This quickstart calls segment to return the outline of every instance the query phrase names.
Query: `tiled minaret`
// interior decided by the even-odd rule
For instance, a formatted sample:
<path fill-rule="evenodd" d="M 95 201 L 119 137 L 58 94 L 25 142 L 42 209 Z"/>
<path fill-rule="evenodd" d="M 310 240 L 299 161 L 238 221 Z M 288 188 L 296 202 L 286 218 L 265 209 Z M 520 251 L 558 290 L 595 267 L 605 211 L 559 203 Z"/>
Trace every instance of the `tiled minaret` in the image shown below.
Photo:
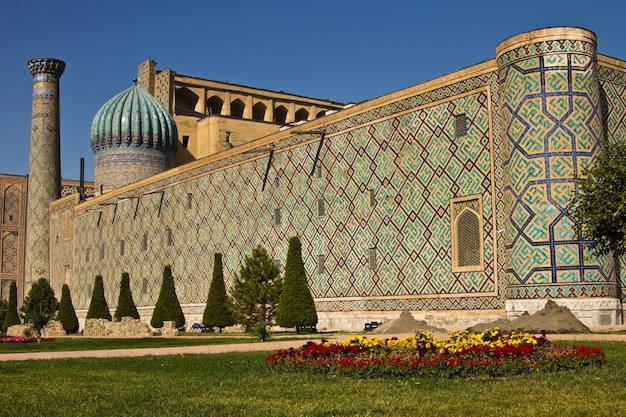
<path fill-rule="evenodd" d="M 65 68 L 65 63 L 61 60 L 49 58 L 36 58 L 28 61 L 28 67 L 34 78 L 33 88 L 32 117 L 30 137 L 30 154 L 28 183 L 24 295 L 28 292 L 32 284 L 40 278 L 50 279 L 50 261 L 49 204 L 60 197 L 60 135 L 59 112 L 59 80 Z"/>

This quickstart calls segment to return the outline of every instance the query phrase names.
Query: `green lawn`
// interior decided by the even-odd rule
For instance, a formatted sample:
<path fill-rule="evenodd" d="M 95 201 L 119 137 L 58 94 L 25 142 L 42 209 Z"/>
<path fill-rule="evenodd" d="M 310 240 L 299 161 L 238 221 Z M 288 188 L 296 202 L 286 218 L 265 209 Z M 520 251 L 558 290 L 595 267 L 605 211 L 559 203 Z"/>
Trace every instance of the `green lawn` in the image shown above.
<path fill-rule="evenodd" d="M 626 343 L 612 342 L 589 342 L 584 344 L 605 347 L 608 362 L 604 367 L 549 374 L 538 373 L 507 378 L 465 379 L 394 379 L 364 380 L 303 373 L 272 373 L 266 370 L 263 361 L 265 354 L 257 352 L 208 355 L 186 355 L 132 358 L 50 360 L 43 361 L 0 362 L 0 415 L 15 416 L 331 416 L 549 416 L 623 416 L 626 409 Z"/>

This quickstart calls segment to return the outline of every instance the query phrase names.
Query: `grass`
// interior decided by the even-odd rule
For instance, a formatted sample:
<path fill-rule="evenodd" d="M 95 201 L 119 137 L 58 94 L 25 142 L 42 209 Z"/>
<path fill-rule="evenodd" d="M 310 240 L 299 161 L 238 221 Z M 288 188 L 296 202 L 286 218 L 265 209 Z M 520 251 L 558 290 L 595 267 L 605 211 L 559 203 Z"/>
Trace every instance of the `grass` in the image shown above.
<path fill-rule="evenodd" d="M 91 350 L 126 349 L 189 346 L 261 342 L 258 338 L 250 334 L 243 334 L 235 336 L 222 334 L 213 334 L 212 336 L 196 337 L 180 337 L 170 338 L 154 337 L 137 339 L 135 338 L 92 338 L 76 337 L 58 338 L 53 341 L 46 341 L 39 343 L 0 343 L 0 353 L 45 352 Z M 291 338 L 287 336 L 279 338 L 281 340 L 288 340 Z M 295 334 L 290 337 L 295 339 Z"/>
<path fill-rule="evenodd" d="M 608 363 L 600 368 L 585 368 L 570 372 L 530 374 L 506 378 L 456 379 L 389 379 L 365 380 L 304 373 L 271 373 L 264 367 L 263 359 L 266 353 L 256 352 L 209 355 L 182 355 L 158 357 L 95 359 L 73 359 L 0 363 L 0 414 L 10 416 L 47 416 L 52 415 L 75 416 L 176 416 L 204 415 L 215 416 L 392 416 L 503 416 L 621 416 L 626 408 L 626 344 L 618 342 L 586 342 L 587 345 L 601 346 L 606 350 Z"/>

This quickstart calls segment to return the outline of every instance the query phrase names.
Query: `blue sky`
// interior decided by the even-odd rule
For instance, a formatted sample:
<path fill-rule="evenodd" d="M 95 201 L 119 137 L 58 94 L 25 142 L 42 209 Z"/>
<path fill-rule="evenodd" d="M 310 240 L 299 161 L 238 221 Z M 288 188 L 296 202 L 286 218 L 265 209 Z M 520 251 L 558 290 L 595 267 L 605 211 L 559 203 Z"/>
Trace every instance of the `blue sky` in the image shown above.
<path fill-rule="evenodd" d="M 515 1 L 321 0 L 307 2 L 258 0 L 200 1 L 124 0 L 96 1 L 32 0 L 27 2 L 7 1 L 0 6 L 0 112 L 1 132 L 0 173 L 27 174 L 31 109 L 32 77 L 26 65 L 28 58 L 52 57 L 64 60 L 67 65 L 61 80 L 61 145 L 63 178 L 79 179 L 79 157 L 86 158 L 86 179 L 93 179 L 93 155 L 89 143 L 90 126 L 95 113 L 108 99 L 130 86 L 138 64 L 147 59 L 154 59 L 159 69 L 169 68 L 182 74 L 345 102 L 359 102 L 401 89 L 494 57 L 496 45 L 507 37 L 542 27 L 567 25 L 589 28 L 598 34 L 598 52 L 626 60 L 626 2 L 598 0 L 592 1 Z"/>

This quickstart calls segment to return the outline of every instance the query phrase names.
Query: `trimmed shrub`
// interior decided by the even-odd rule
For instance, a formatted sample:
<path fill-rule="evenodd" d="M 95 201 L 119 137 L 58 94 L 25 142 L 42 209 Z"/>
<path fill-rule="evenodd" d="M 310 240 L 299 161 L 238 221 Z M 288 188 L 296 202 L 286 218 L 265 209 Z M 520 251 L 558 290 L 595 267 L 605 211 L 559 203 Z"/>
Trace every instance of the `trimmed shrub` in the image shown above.
<path fill-rule="evenodd" d="M 105 319 L 111 321 L 112 319 L 107 302 L 106 301 L 104 291 L 103 279 L 101 275 L 96 275 L 94 283 L 94 287 L 92 292 L 92 296 L 86 319 L 95 319 L 100 318 Z"/>
<path fill-rule="evenodd" d="M 285 269 L 285 273 L 283 283 L 283 289 L 280 298 L 276 315 L 276 323 L 282 327 L 295 327 L 299 334 L 301 326 L 316 326 L 318 319 L 315 306 L 308 284 L 301 251 L 301 243 L 299 237 L 290 237 Z"/>
<path fill-rule="evenodd" d="M 132 293 L 130 287 L 130 283 L 129 274 L 126 272 L 122 273 L 120 288 L 120 292 L 117 307 L 114 316 L 115 319 L 119 320 L 123 317 L 131 317 L 135 319 L 139 319 L 140 317 L 132 296 Z"/>
<path fill-rule="evenodd" d="M 215 253 L 214 260 L 213 274 L 202 322 L 205 327 L 218 327 L 221 332 L 224 327 L 231 326 L 235 324 L 225 286 L 223 272 L 222 253 Z"/>
<path fill-rule="evenodd" d="M 166 265 L 164 268 L 162 284 L 159 295 L 151 320 L 151 324 L 153 328 L 163 328 L 163 321 L 174 321 L 177 328 L 184 326 L 185 322 L 185 318 L 176 293 L 174 280 L 170 265 Z"/>
<path fill-rule="evenodd" d="M 17 309 L 17 289 L 16 282 L 14 281 L 10 283 L 9 300 L 7 309 L 6 314 L 3 321 L 2 328 L 2 332 L 6 333 L 8 327 L 21 324 Z"/>
<path fill-rule="evenodd" d="M 231 289 L 231 299 L 235 321 L 246 326 L 247 331 L 252 330 L 257 323 L 271 324 L 274 320 L 279 299 L 282 289 L 282 279 L 277 265 L 260 244 L 257 248 L 253 249 L 250 256 L 246 255 L 238 275 L 235 275 L 234 283 Z"/>
<path fill-rule="evenodd" d="M 48 280 L 44 278 L 41 278 L 35 282 L 34 282 L 20 310 L 26 316 L 32 312 L 37 312 L 43 314 L 54 316 L 58 308 L 59 303 L 55 296 L 54 292 L 50 285 Z"/>
<path fill-rule="evenodd" d="M 62 293 L 57 316 L 57 320 L 61 323 L 66 333 L 69 334 L 78 332 L 79 328 L 79 322 L 75 312 L 74 305 L 73 307 L 69 286 L 65 283 L 62 288 Z"/>

